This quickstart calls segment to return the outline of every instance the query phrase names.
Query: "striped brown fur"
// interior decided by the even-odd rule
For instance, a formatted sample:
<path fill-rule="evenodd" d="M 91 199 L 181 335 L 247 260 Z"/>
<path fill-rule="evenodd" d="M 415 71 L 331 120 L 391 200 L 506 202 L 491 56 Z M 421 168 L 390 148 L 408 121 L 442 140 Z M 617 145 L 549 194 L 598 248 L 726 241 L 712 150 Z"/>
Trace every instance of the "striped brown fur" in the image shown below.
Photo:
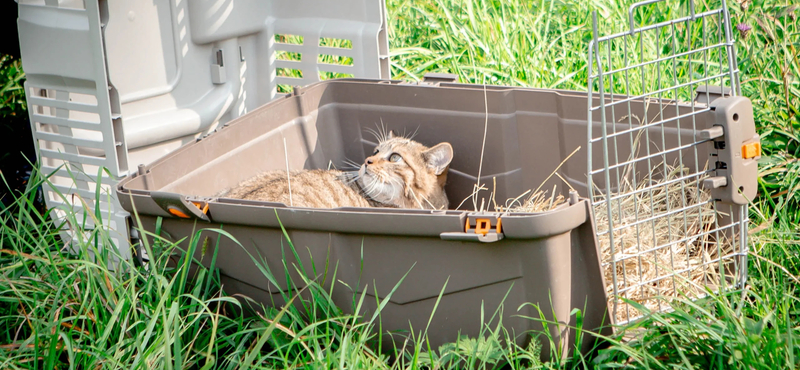
<path fill-rule="evenodd" d="M 221 196 L 228 198 L 258 200 L 282 203 L 299 207 L 326 208 L 349 207 L 370 207 L 369 201 L 361 195 L 353 182 L 348 184 L 347 174 L 336 170 L 314 170 L 292 171 L 288 180 L 286 171 L 278 171 L 267 172 L 243 182 Z M 291 198 L 290 200 L 289 182 L 291 182 Z"/>
<path fill-rule="evenodd" d="M 357 171 L 321 170 L 306 170 L 290 172 L 288 180 L 286 171 L 270 171 L 251 178 L 220 194 L 219 197 L 277 202 L 296 207 L 325 208 L 352 207 L 385 207 L 431 209 L 446 209 L 449 203 L 444 190 L 448 168 L 453 156 L 452 146 L 448 143 L 442 143 L 430 148 L 410 139 L 398 136 L 391 132 L 385 135 L 377 135 L 380 141 L 372 155 L 367 158 Z"/>

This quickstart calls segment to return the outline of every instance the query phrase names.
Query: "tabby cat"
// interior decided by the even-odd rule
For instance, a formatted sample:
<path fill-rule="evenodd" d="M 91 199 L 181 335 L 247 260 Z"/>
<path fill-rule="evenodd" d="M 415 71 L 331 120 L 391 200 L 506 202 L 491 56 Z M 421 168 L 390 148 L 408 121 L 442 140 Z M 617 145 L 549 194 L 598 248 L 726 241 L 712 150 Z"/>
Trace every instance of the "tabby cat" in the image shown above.
<path fill-rule="evenodd" d="M 356 171 L 322 170 L 306 170 L 290 172 L 288 180 L 286 171 L 279 170 L 267 172 L 247 180 L 219 195 L 219 197 L 277 202 L 297 207 L 324 208 L 351 207 L 383 207 L 429 209 L 447 209 L 449 204 L 444 189 L 448 168 L 453 158 L 453 149 L 449 143 L 444 142 L 429 148 L 409 138 L 398 136 L 391 130 L 387 135 L 381 137 L 374 151 Z"/>

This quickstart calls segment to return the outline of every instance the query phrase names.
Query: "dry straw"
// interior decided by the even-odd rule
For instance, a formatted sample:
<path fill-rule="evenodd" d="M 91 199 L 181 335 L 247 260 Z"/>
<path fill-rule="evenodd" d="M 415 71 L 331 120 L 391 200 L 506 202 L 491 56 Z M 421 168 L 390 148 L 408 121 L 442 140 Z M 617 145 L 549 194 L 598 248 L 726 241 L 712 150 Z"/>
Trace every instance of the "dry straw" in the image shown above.
<path fill-rule="evenodd" d="M 597 236 L 610 308 L 617 298 L 634 301 L 652 311 L 661 311 L 664 303 L 676 297 L 699 298 L 709 290 L 717 290 L 723 282 L 732 281 L 736 268 L 730 268 L 734 258 L 732 241 L 725 232 L 711 232 L 719 227 L 720 218 L 726 216 L 715 209 L 710 199 L 710 193 L 700 185 L 705 176 L 691 175 L 689 168 L 663 163 L 656 164 L 645 177 L 636 172 L 633 150 L 630 164 L 624 167 L 615 194 L 625 194 L 612 201 L 611 216 L 614 227 L 613 235 L 614 245 L 613 254 L 608 234 Z M 494 189 L 489 198 L 496 212 L 532 213 L 553 210 L 566 201 L 555 186 L 549 194 L 541 188 L 554 174 L 571 187 L 557 172 L 581 148 L 578 147 L 560 163 L 538 188 L 530 190 L 500 205 L 495 203 L 496 179 L 493 179 Z M 609 231 L 609 212 L 606 203 L 601 203 L 593 209 L 597 234 Z M 644 314 L 627 303 L 619 299 L 615 317 L 617 323 L 627 322 Z M 473 193 L 456 208 L 460 208 L 469 198 L 473 199 L 473 209 L 478 209 L 478 192 L 487 189 L 480 184 L 484 152 L 482 148 L 477 181 Z M 484 85 L 485 122 L 484 143 L 488 120 L 487 92 Z M 595 205 L 603 199 L 603 190 L 596 189 Z M 641 140 L 641 129 L 631 146 L 638 149 Z M 480 211 L 484 211 L 484 199 L 481 199 Z M 614 275 L 618 294 L 614 296 Z M 639 222 L 649 218 L 651 222 Z M 675 212 L 678 208 L 686 211 Z"/>
<path fill-rule="evenodd" d="M 608 234 L 598 237 L 609 298 L 613 300 L 613 266 L 612 261 L 616 261 L 617 288 L 621 297 L 638 303 L 653 311 L 663 309 L 664 302 L 676 297 L 699 298 L 709 290 L 717 290 L 721 282 L 720 271 L 726 271 L 724 264 L 732 263 L 732 258 L 733 246 L 724 232 L 710 232 L 718 227 L 719 218 L 725 215 L 715 210 L 708 191 L 701 188 L 702 176 L 691 176 L 688 168 L 660 163 L 653 171 L 636 184 L 624 180 L 616 193 L 626 195 L 612 202 L 611 212 L 614 228 L 614 252 L 612 256 L 610 240 Z M 598 234 L 609 230 L 609 217 L 607 205 L 603 203 L 595 207 L 594 213 Z M 625 302 L 617 307 L 616 320 L 621 323 L 643 315 Z M 638 222 L 643 219 L 652 219 L 652 222 Z M 688 208 L 685 212 L 673 211 Z"/>
<path fill-rule="evenodd" d="M 616 261 L 617 289 L 621 291 L 619 297 L 639 303 L 651 310 L 662 310 L 664 303 L 675 297 L 698 298 L 704 295 L 708 289 L 716 290 L 721 283 L 720 271 L 727 271 L 728 279 L 732 278 L 732 270 L 724 266 L 731 263 L 733 257 L 719 258 L 732 255 L 733 245 L 724 232 L 710 232 L 718 227 L 718 218 L 724 215 L 714 210 L 709 193 L 700 186 L 703 177 L 691 176 L 688 168 L 659 163 L 651 174 L 637 174 L 638 182 L 623 180 L 615 194 L 628 194 L 612 201 L 615 251 L 612 255 L 608 234 L 598 237 L 602 257 L 603 271 L 609 299 L 613 299 L 613 266 L 612 261 Z M 506 202 L 506 207 L 494 207 L 499 211 L 505 209 L 511 212 L 541 212 L 551 210 L 564 202 L 564 196 L 550 192 L 540 190 L 530 191 Z M 609 230 L 607 204 L 601 203 L 594 210 L 597 233 Z M 632 306 L 620 301 L 615 318 L 619 324 L 642 315 Z M 664 217 L 653 217 L 692 205 L 704 204 L 682 212 L 674 212 Z M 652 222 L 638 222 L 647 218 L 653 218 Z"/>

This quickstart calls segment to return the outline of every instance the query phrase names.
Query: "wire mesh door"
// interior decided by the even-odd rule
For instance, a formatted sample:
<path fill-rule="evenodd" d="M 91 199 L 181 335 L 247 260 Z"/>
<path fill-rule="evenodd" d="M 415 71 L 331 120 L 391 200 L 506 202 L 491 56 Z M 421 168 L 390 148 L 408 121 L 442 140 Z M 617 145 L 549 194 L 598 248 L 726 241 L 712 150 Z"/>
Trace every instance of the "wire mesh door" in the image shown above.
<path fill-rule="evenodd" d="M 743 284 L 746 278 L 747 206 L 714 200 L 702 184 L 719 169 L 714 142 L 702 132 L 711 128 L 713 113 L 710 103 L 717 95 L 739 95 L 738 73 L 728 11 L 724 0 L 718 7 L 697 12 L 692 1 L 682 11 L 683 17 L 651 22 L 635 20 L 635 15 L 657 12 L 668 4 L 654 4 L 661 0 L 648 0 L 629 7 L 629 29 L 609 36 L 598 37 L 597 14 L 593 15 L 593 38 L 588 51 L 588 182 L 602 255 L 612 314 L 618 324 L 634 320 L 648 311 L 663 311 L 670 297 L 698 298 L 709 288 L 716 291 Z"/>

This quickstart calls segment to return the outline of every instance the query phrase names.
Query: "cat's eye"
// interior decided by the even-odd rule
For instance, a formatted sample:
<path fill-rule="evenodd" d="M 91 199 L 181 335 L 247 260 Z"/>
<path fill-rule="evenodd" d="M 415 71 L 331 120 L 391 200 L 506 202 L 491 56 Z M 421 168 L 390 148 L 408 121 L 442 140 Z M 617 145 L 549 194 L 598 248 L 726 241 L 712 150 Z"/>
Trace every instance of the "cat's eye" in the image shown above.
<path fill-rule="evenodd" d="M 389 157 L 389 160 L 392 162 L 399 162 L 402 158 L 399 154 L 395 153 Z"/>
<path fill-rule="evenodd" d="M 373 153 L 373 155 L 377 154 L 379 151 L 376 147 Z"/>

